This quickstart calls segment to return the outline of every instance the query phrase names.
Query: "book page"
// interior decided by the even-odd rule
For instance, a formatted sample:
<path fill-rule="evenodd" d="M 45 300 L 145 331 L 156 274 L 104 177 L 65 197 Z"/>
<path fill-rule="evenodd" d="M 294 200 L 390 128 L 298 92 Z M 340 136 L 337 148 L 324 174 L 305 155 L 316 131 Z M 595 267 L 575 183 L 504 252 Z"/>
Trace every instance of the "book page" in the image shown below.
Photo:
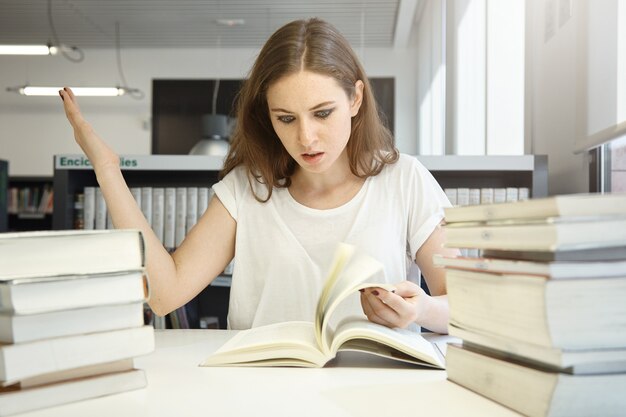
<path fill-rule="evenodd" d="M 445 363 L 440 351 L 430 342 L 418 333 L 400 328 L 393 329 L 359 318 L 347 318 L 340 323 L 335 332 L 331 347 L 332 352 L 351 350 L 369 353 L 398 360 L 444 369 Z"/>
<path fill-rule="evenodd" d="M 330 322 L 334 312 L 341 303 L 351 294 L 356 292 L 361 289 L 374 287 L 384 289 L 388 291 L 392 291 L 396 288 L 391 284 L 366 282 L 364 283 L 358 283 L 351 287 L 344 288 L 334 293 L 330 299 L 324 312 L 321 328 L 319 330 L 321 337 L 321 347 L 323 352 L 327 355 L 333 355 L 331 351 L 330 346 L 335 330 L 331 326 Z M 342 317 L 337 317 L 339 321 Z M 336 324 L 336 319 L 334 323 Z"/>
<path fill-rule="evenodd" d="M 335 251 L 335 255 L 318 301 L 315 320 L 316 325 L 316 329 L 321 326 L 321 322 L 324 314 L 324 309 L 338 280 L 343 269 L 354 253 L 355 248 L 350 245 L 340 243 Z M 318 337 L 317 341 L 320 343 L 321 341 Z"/>
<path fill-rule="evenodd" d="M 337 249 L 334 261 L 318 302 L 315 320 L 315 336 L 320 349 L 326 354 L 330 353 L 327 340 L 329 336 L 326 328 L 329 319 L 337 305 L 350 294 L 362 288 L 375 286 L 391 290 L 394 286 L 382 284 L 364 284 L 364 282 L 383 270 L 382 264 L 376 260 L 364 254 L 355 253 L 355 247 L 341 242 Z"/>
<path fill-rule="evenodd" d="M 314 335 L 313 322 L 291 321 L 253 328 L 239 332 L 199 365 L 204 366 L 228 365 L 299 366 L 323 366 L 329 358 L 325 357 L 318 348 Z"/>

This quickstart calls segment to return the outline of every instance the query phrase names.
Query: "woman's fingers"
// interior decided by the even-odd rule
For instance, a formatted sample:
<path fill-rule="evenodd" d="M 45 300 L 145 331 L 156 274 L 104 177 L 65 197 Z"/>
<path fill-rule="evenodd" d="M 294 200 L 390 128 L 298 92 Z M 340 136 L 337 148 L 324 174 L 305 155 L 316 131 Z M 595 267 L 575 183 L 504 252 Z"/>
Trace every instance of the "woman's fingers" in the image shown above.
<path fill-rule="evenodd" d="M 398 295 L 398 287 L 395 293 L 378 288 L 367 289 L 361 293 L 361 302 L 365 313 L 370 320 L 377 323 L 383 324 L 389 327 L 399 327 L 404 328 L 416 320 L 418 311 L 417 306 L 417 295 L 412 295 L 416 292 L 414 288 L 401 288 L 399 289 L 409 297 Z"/>
<path fill-rule="evenodd" d="M 65 110 L 68 117 L 80 115 L 80 111 L 77 102 L 73 93 L 71 89 L 67 87 L 59 91 L 59 93 L 64 103 Z"/>
<path fill-rule="evenodd" d="M 394 323 L 381 316 L 378 312 L 382 309 L 375 304 L 381 302 L 378 300 L 373 295 L 369 295 L 365 292 L 361 292 L 361 304 L 364 312 L 368 319 L 373 322 L 389 327 L 396 327 Z M 388 312 L 384 312 L 385 315 L 389 314 Z"/>
<path fill-rule="evenodd" d="M 418 285 L 413 282 L 409 281 L 403 281 L 396 284 L 394 284 L 396 289 L 395 294 L 405 298 L 413 297 L 419 295 L 422 289 Z"/>
<path fill-rule="evenodd" d="M 392 310 L 395 314 L 396 320 L 393 322 L 399 327 L 406 327 L 417 319 L 417 296 L 412 294 L 408 296 L 404 296 L 385 291 L 378 291 L 378 297 L 385 309 Z"/>
<path fill-rule="evenodd" d="M 75 96 L 72 90 L 68 87 L 64 87 L 64 90 L 68 93 L 71 98 L 74 103 L 75 101 Z"/>

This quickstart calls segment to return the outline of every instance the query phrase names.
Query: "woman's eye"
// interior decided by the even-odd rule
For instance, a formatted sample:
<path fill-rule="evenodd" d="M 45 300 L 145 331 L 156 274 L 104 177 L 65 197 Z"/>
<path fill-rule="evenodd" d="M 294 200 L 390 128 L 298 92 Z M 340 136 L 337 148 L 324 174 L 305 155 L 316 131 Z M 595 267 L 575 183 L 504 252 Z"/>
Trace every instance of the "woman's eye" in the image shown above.
<path fill-rule="evenodd" d="M 315 113 L 315 115 L 316 117 L 324 119 L 328 117 L 333 111 L 333 109 L 325 109 L 327 110 L 322 110 Z"/>
<path fill-rule="evenodd" d="M 284 116 L 278 116 L 277 119 L 278 120 L 283 123 L 288 124 L 295 120 L 295 117 L 286 115 Z"/>

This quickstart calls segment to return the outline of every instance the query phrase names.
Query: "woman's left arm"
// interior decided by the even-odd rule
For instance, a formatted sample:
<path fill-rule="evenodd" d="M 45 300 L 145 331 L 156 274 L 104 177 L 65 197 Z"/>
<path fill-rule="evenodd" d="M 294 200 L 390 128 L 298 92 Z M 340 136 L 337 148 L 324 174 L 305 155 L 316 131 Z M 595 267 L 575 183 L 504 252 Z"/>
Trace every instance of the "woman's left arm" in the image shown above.
<path fill-rule="evenodd" d="M 361 303 L 364 311 L 369 320 L 390 327 L 397 327 L 406 328 L 410 323 L 415 323 L 432 331 L 445 334 L 447 331 L 449 312 L 445 279 L 445 270 L 434 266 L 432 259 L 434 254 L 440 254 L 450 256 L 459 256 L 459 250 L 443 247 L 444 239 L 444 231 L 439 224 L 416 253 L 416 261 L 425 279 L 431 294 L 430 296 L 418 285 L 408 280 L 397 284 L 395 292 L 389 292 L 380 288 L 373 288 L 365 289 L 361 294 Z"/>

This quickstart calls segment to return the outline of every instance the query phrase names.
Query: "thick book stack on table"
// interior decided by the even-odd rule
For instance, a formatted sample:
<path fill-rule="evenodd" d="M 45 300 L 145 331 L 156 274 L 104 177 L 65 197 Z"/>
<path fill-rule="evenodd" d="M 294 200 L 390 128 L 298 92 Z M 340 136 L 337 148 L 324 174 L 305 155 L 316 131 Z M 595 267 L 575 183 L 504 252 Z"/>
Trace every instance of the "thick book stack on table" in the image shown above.
<path fill-rule="evenodd" d="M 133 358 L 151 352 L 154 348 L 153 327 L 144 325 L 143 304 L 147 296 L 147 283 L 144 273 L 144 250 L 141 232 L 132 230 L 113 230 L 109 231 L 67 231 L 8 233 L 0 234 L 0 417 L 70 402 L 146 387 L 144 371 L 133 367 Z"/>
<path fill-rule="evenodd" d="M 579 194 L 477 207 L 460 207 L 446 210 L 446 246 L 461 248 L 476 248 L 482 250 L 482 258 L 450 258 L 435 256 L 435 263 L 445 268 L 450 309 L 449 333 L 462 339 L 462 344 L 448 346 L 446 368 L 450 380 L 528 416 L 622 415 L 626 409 L 626 263 L 626 194 Z"/>

